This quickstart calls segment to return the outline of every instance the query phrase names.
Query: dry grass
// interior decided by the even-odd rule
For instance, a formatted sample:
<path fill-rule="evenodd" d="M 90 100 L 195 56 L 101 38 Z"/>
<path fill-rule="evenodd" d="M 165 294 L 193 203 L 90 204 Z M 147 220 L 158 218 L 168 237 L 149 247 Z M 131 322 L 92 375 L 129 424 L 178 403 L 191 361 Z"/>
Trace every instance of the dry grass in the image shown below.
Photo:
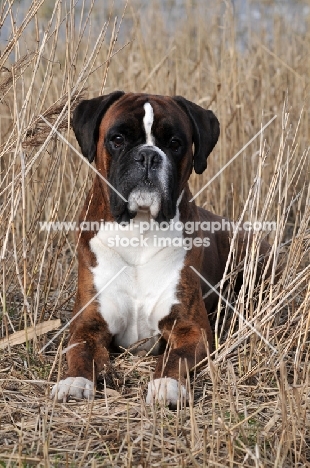
<path fill-rule="evenodd" d="M 93 96 L 116 89 L 164 94 L 180 94 L 215 111 L 221 123 L 221 137 L 204 176 L 193 176 L 191 182 L 194 193 L 206 183 L 276 114 L 277 118 L 198 197 L 199 203 L 218 213 L 236 219 L 277 221 L 277 230 L 268 236 L 273 248 L 271 259 L 274 272 L 277 263 L 282 262 L 284 269 L 279 282 L 265 281 L 266 295 L 252 284 L 259 241 L 264 233 L 255 233 L 255 243 L 245 259 L 245 285 L 235 302 L 236 314 L 232 315 L 223 300 L 214 319 L 217 349 L 212 358 L 200 364 L 190 376 L 195 395 L 188 407 L 172 411 L 164 407 L 149 408 L 144 403 L 145 390 L 154 362 L 153 358 L 132 356 L 129 352 L 114 358 L 106 378 L 102 379 L 94 402 L 56 404 L 48 398 L 51 384 L 56 381 L 65 366 L 61 351 L 66 335 L 56 339 L 42 354 L 38 352 L 53 334 L 1 351 L 0 382 L 1 393 L 0 466 L 104 467 L 190 466 L 273 467 L 310 466 L 309 400 L 310 248 L 309 128 L 310 34 L 291 18 L 286 20 L 271 9 L 270 2 L 260 2 L 262 11 L 268 11 L 271 29 L 266 30 L 263 24 L 245 25 L 245 45 L 240 48 L 240 37 L 229 2 L 197 2 L 196 7 L 184 1 L 186 17 L 176 18 L 174 2 L 163 12 L 156 2 L 151 2 L 141 16 L 134 0 L 128 6 L 121 25 L 122 9 L 103 7 L 99 1 L 76 7 L 73 2 L 33 0 L 27 15 L 21 17 L 12 2 L 5 0 L 1 4 L 1 16 L 10 31 L 9 40 L 1 47 L 0 70 L 1 117 L 0 124 L 0 190 L 1 332 L 3 337 L 46 320 L 60 318 L 65 323 L 70 318 L 76 285 L 75 243 L 73 233 L 39 231 L 39 220 L 76 220 L 92 176 L 87 167 L 63 142 L 50 133 L 39 114 L 56 124 L 65 137 L 75 145 L 68 117 L 83 95 Z M 276 351 L 262 340 L 243 322 L 242 317 L 250 321 Z"/>

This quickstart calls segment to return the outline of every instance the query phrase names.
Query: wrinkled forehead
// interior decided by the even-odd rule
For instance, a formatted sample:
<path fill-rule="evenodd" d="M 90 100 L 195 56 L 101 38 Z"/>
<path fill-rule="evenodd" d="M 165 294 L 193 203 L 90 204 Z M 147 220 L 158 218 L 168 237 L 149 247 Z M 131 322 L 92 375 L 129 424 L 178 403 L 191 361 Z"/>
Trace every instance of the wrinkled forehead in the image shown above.
<path fill-rule="evenodd" d="M 187 116 L 185 113 L 172 98 L 153 95 L 141 94 L 134 94 L 130 93 L 125 95 L 117 101 L 110 107 L 105 115 L 102 123 L 106 130 L 116 125 L 123 125 L 138 126 L 144 129 L 147 122 L 152 126 L 152 130 L 161 131 L 168 128 L 180 130 L 189 135 L 191 126 Z"/>

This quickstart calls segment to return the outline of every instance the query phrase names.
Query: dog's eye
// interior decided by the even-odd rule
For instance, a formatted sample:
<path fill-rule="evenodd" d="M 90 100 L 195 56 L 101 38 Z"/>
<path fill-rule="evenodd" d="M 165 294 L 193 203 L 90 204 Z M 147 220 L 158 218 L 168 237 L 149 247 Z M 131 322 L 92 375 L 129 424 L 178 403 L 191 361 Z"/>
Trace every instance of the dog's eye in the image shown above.
<path fill-rule="evenodd" d="M 117 148 L 119 148 L 123 146 L 125 141 L 123 136 L 121 135 L 116 135 L 111 138 L 111 142 L 112 142 L 114 147 Z"/>
<path fill-rule="evenodd" d="M 177 152 L 179 149 L 181 145 L 180 141 L 177 139 L 173 138 L 170 142 L 169 147 L 172 151 Z"/>

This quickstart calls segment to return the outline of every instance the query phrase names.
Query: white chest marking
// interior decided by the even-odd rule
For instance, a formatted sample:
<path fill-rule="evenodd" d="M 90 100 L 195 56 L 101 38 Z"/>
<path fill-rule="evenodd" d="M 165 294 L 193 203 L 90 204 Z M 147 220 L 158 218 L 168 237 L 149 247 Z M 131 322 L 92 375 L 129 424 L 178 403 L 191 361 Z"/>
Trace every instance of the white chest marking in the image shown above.
<path fill-rule="evenodd" d="M 154 138 L 151 132 L 154 119 L 154 112 L 152 107 L 150 103 L 149 104 L 148 102 L 144 104 L 145 114 L 143 120 L 144 127 L 146 136 L 146 145 L 150 146 L 154 146 Z"/>
<path fill-rule="evenodd" d="M 182 232 L 178 231 L 143 230 L 143 239 L 148 241 L 141 245 L 141 223 L 148 221 L 148 215 L 140 212 L 134 220 L 133 230 L 120 230 L 120 226 L 114 223 L 115 230 L 101 230 L 90 240 L 90 246 L 97 259 L 97 264 L 92 270 L 95 288 L 99 291 L 126 265 L 126 269 L 98 296 L 99 308 L 100 312 L 107 323 L 117 345 L 127 348 L 134 343 L 145 338 L 154 337 L 142 347 L 149 350 L 157 340 L 159 333 L 158 322 L 169 314 L 172 305 L 178 303 L 177 296 L 177 290 L 186 252 L 182 247 L 171 245 L 163 247 L 162 243 L 158 243 L 158 237 L 170 238 L 182 237 Z"/>

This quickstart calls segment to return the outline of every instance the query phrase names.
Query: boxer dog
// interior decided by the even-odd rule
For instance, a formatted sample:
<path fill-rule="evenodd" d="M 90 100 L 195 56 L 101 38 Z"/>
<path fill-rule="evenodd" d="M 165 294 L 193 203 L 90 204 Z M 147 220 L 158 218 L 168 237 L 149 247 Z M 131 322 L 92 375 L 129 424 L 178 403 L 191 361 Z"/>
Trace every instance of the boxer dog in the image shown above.
<path fill-rule="evenodd" d="M 117 91 L 110 94 L 82 101 L 73 112 L 72 126 L 83 155 L 91 162 L 95 161 L 97 172 L 80 217 L 80 222 L 94 225 L 100 223 L 100 228 L 79 231 L 78 245 L 78 285 L 67 353 L 68 371 L 66 378 L 54 386 L 51 396 L 62 402 L 69 398 L 93 398 L 98 375 L 108 363 L 111 346 L 127 348 L 139 341 L 144 341 L 137 347 L 159 355 L 154 374 L 148 385 L 146 402 L 161 401 L 174 407 L 180 399 L 188 398 L 185 381 L 189 369 L 206 357 L 208 347 L 212 347 L 212 333 L 208 316 L 216 307 L 218 300 L 216 289 L 223 275 L 230 248 L 230 232 L 226 230 L 205 233 L 201 228 L 202 223 L 228 223 L 224 219 L 196 206 L 189 191 L 188 180 L 193 170 L 199 175 L 207 168 L 207 159 L 217 142 L 220 131 L 219 121 L 212 111 L 204 109 L 180 96 L 170 97 Z M 263 241 L 260 252 L 265 255 L 269 245 Z M 239 255 L 244 255 L 245 247 L 240 243 Z M 190 233 L 186 233 L 187 226 L 194 226 Z"/>

